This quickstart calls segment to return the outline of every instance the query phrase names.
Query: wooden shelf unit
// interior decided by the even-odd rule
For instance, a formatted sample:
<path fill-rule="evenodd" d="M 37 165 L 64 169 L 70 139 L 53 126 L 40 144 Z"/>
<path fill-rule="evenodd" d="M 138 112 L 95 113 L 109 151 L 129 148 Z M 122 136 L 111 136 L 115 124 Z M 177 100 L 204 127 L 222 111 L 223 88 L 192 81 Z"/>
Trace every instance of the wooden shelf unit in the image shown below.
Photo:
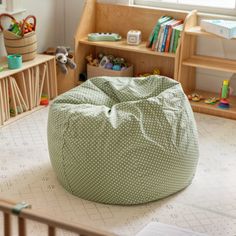
<path fill-rule="evenodd" d="M 56 66 L 55 57 L 46 55 L 37 55 L 35 59 L 28 62 L 24 62 L 22 67 L 20 69 L 12 70 L 8 70 L 6 61 L 0 63 L 4 67 L 4 71 L 0 72 L 0 126 L 6 124 L 10 123 L 10 122 L 26 115 L 40 108 L 40 101 L 42 94 L 46 94 L 48 96 L 49 100 L 55 98 L 57 95 L 57 87 Z"/>
<path fill-rule="evenodd" d="M 200 26 L 197 25 L 198 19 L 198 15 L 196 10 L 187 16 L 185 22 L 184 30 L 182 34 L 179 65 L 178 75 L 178 79 L 182 86 L 186 94 L 197 93 L 207 98 L 212 97 L 219 97 L 219 94 L 214 93 L 206 91 L 196 91 L 196 68 L 202 68 L 227 72 L 236 73 L 236 60 L 231 60 L 227 59 L 208 56 L 196 55 L 197 37 L 203 37 L 223 39 L 223 38 L 218 36 L 201 30 Z M 232 119 L 236 119 L 236 97 L 230 97 L 230 108 L 227 110 L 220 109 L 217 104 L 215 105 L 209 105 L 204 103 L 204 101 L 198 102 L 191 102 L 191 104 L 193 111 L 208 114 Z"/>
<path fill-rule="evenodd" d="M 115 42 L 104 42 L 106 41 L 96 42 L 88 41 L 87 37 L 80 40 L 79 43 L 94 46 L 108 48 L 126 51 L 130 52 L 134 52 L 138 53 L 154 55 L 156 56 L 159 55 L 159 56 L 175 58 L 177 56 L 173 53 L 169 53 L 159 52 L 154 51 L 149 48 L 146 47 L 146 42 L 143 42 L 139 45 L 135 46 L 129 45 L 127 44 L 125 39 Z"/>
<path fill-rule="evenodd" d="M 198 36 L 203 36 L 213 38 L 215 38 L 226 39 L 224 38 L 211 33 L 205 32 L 207 31 L 202 30 L 200 26 L 194 26 L 190 28 L 185 30 L 185 33 L 189 35 Z M 236 38 L 232 38 L 234 39 L 230 39 L 232 40 L 236 40 Z"/>
<path fill-rule="evenodd" d="M 233 119 L 236 119 L 236 98 L 235 96 L 231 96 L 230 99 L 230 109 L 226 110 L 221 110 L 223 109 L 218 108 L 218 104 L 210 105 L 205 103 L 204 100 L 203 100 L 199 102 L 194 102 L 192 101 L 190 102 L 193 109 L 196 112 L 208 114 L 221 117 Z M 195 90 L 194 93 L 196 93 L 201 94 L 204 98 L 215 97 L 219 97 L 220 95 L 220 94 L 204 91 L 199 90 Z"/>
<path fill-rule="evenodd" d="M 170 53 L 162 53 L 153 51 L 145 46 L 146 42 L 156 23 L 159 18 L 165 14 L 177 19 L 185 19 L 188 13 L 183 11 L 177 11 L 158 9 L 153 9 L 141 7 L 113 4 L 100 3 L 95 0 L 86 0 L 84 10 L 75 37 L 75 60 L 78 66 L 76 71 L 75 80 L 78 81 L 78 77 L 80 73 L 86 72 L 86 62 L 85 57 L 90 54 L 96 55 L 100 52 L 107 54 L 112 54 L 118 57 L 124 57 L 129 62 L 134 65 L 134 76 L 140 73 L 150 72 L 157 68 L 160 69 L 162 75 L 168 76 L 177 80 L 180 50 L 181 45 L 178 46 L 176 54 Z M 122 36 L 123 40 L 116 42 L 94 42 L 88 41 L 87 36 L 89 33 L 96 32 L 114 32 L 114 31 Z M 126 40 L 127 32 L 132 29 L 141 30 L 143 42 L 137 46 L 131 46 L 126 44 Z"/>
<path fill-rule="evenodd" d="M 236 61 L 233 60 L 223 59 L 212 57 L 196 55 L 195 57 L 195 55 L 182 61 L 182 65 L 187 66 L 203 68 L 207 69 L 223 71 L 228 72 L 236 73 Z"/>

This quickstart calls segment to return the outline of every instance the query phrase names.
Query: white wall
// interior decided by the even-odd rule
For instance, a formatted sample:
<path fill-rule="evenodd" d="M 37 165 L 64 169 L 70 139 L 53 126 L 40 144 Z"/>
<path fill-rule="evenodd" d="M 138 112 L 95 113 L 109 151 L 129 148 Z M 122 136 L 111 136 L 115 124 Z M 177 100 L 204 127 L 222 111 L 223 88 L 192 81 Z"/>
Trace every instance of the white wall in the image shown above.
<path fill-rule="evenodd" d="M 15 15 L 16 18 L 22 18 L 30 14 L 32 14 L 36 16 L 37 20 L 37 31 L 38 47 L 38 51 L 41 52 L 51 46 L 56 46 L 55 39 L 56 35 L 55 18 L 55 4 L 57 0 L 39 0 L 41 1 L 33 0 L 21 0 L 21 7 L 27 9 L 25 13 Z M 3 39 L 1 34 L 0 36 L 0 54 L 1 56 L 6 53 L 3 45 Z"/>
<path fill-rule="evenodd" d="M 39 0 L 14 0 L 17 1 L 22 1 L 21 3 L 22 7 L 27 9 L 26 14 L 32 14 L 36 15 L 38 20 L 37 31 L 39 47 L 40 52 L 51 46 L 62 45 L 71 46 L 72 49 L 74 45 L 74 36 L 83 8 L 84 0 Z M 229 58 L 236 59 L 236 47 L 235 42 L 226 40 L 212 39 L 199 39 L 198 53 Z M 209 70 L 197 69 L 197 86 L 199 89 L 211 91 L 220 91 L 221 84 L 223 79 L 229 79 L 232 74 L 228 73 Z M 113 0 L 99 0 L 103 2 L 122 3 L 128 3 L 128 0 L 121 0 L 117 1 Z M 0 36 L 0 55 L 4 53 L 3 40 Z M 236 78 L 231 84 L 235 89 L 235 95 L 236 93 Z"/>
<path fill-rule="evenodd" d="M 58 22 L 57 29 L 57 34 L 56 43 L 58 45 L 63 45 L 70 46 L 72 49 L 74 46 L 74 37 L 83 8 L 84 4 L 84 0 L 70 0 L 68 5 L 68 0 L 56 0 L 56 21 Z"/>
<path fill-rule="evenodd" d="M 235 40 L 230 41 L 230 40 L 219 39 L 199 38 L 198 49 L 198 53 L 202 55 L 232 59 L 236 60 L 236 45 Z M 220 92 L 221 87 L 222 83 L 222 80 L 226 79 L 230 79 L 230 77 L 234 74 L 220 71 L 209 70 L 203 69 L 198 69 L 197 72 L 197 87 L 198 89 L 210 91 L 215 92 Z M 236 94 L 236 81 L 234 77 L 231 82 L 231 87 L 234 88 L 234 94 Z"/>
<path fill-rule="evenodd" d="M 63 45 L 70 46 L 72 49 L 74 46 L 74 37 L 80 18 L 84 5 L 84 0 L 70 0 L 68 5 L 68 0 L 57 0 L 56 3 L 56 11 L 57 9 L 56 18 L 57 22 L 59 22 L 60 27 L 57 28 L 57 36 L 56 43 L 59 45 Z M 128 3 L 128 0 L 98 0 L 99 2 L 116 3 L 120 3 L 124 4 Z"/>
<path fill-rule="evenodd" d="M 51 46 L 55 46 L 55 36 L 56 32 L 55 23 L 55 2 L 58 0 L 39 0 L 41 1 L 35 0 L 21 0 L 22 2 L 22 6 L 27 9 L 27 11 L 24 15 L 32 14 L 36 16 L 37 20 L 37 28 L 38 46 L 38 50 L 41 52 Z"/>

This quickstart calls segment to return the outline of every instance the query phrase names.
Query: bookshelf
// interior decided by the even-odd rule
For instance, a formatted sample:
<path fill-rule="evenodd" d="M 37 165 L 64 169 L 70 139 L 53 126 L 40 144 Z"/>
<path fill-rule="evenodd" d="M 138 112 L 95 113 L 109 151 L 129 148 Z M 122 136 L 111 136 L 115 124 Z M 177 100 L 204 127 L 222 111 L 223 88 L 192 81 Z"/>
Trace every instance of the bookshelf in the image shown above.
<path fill-rule="evenodd" d="M 222 39 L 222 37 L 206 32 L 202 31 L 199 25 L 197 25 L 198 19 L 198 15 L 196 11 L 194 11 L 188 16 L 186 18 L 184 29 L 181 40 L 180 58 L 179 62 L 178 79 L 182 86 L 186 94 L 197 93 L 201 95 L 205 98 L 214 97 L 218 97 L 221 95 L 218 93 L 214 93 L 207 91 L 200 91 L 196 89 L 196 68 L 203 68 L 212 70 L 236 73 L 236 60 L 231 60 L 224 58 L 220 58 L 208 56 L 198 55 L 196 54 L 197 38 L 200 37 L 217 38 Z M 226 110 L 219 109 L 217 105 L 209 105 L 204 103 L 204 100 L 199 102 L 190 102 L 192 107 L 193 111 L 232 119 L 236 119 L 236 97 L 230 96 L 230 109 Z M 230 40 L 232 40 L 236 42 L 235 38 Z"/>
<path fill-rule="evenodd" d="M 88 41 L 87 36 L 79 41 L 79 43 L 87 45 L 95 46 L 99 47 L 108 48 L 126 51 L 130 52 L 134 52 L 144 54 L 148 54 L 156 56 L 158 55 L 163 57 L 167 57 L 174 58 L 177 56 L 173 53 L 167 53 L 154 51 L 149 48 L 146 47 L 146 42 L 142 41 L 140 45 L 134 46 L 128 45 L 124 39 L 120 41 L 116 42 L 106 42 L 102 41 L 100 42 L 96 42 Z"/>
<path fill-rule="evenodd" d="M 115 56 L 124 58 L 134 66 L 134 76 L 140 73 L 150 72 L 157 68 L 160 69 L 162 75 L 168 76 L 177 80 L 180 51 L 181 45 L 179 44 L 176 53 L 166 53 L 153 51 L 149 48 L 146 48 L 146 42 L 156 23 L 159 18 L 164 15 L 170 16 L 176 19 L 185 19 L 189 12 L 147 8 L 135 6 L 102 3 L 95 0 L 86 0 L 83 12 L 75 37 L 75 60 L 78 65 L 75 78 L 76 82 L 80 73 L 86 72 L 86 62 L 85 57 L 90 54 L 96 55 L 97 53 L 102 52 L 106 54 L 112 54 Z M 96 32 L 114 32 L 114 31 L 122 36 L 123 40 L 116 42 L 94 42 L 88 41 L 87 36 L 89 33 Z M 140 45 L 136 46 L 127 45 L 126 40 L 127 32 L 132 29 L 136 29 L 141 31 L 143 41 Z"/>

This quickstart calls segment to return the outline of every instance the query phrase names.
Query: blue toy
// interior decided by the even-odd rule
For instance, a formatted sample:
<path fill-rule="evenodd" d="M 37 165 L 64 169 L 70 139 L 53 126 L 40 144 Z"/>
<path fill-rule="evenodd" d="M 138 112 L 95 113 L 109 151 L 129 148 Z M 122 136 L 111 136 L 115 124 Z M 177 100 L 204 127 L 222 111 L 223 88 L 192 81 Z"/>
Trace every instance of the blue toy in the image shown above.
<path fill-rule="evenodd" d="M 106 69 L 112 69 L 113 65 L 110 61 L 109 64 L 108 62 L 105 66 Z"/>
<path fill-rule="evenodd" d="M 115 65 L 111 68 L 116 71 L 120 71 L 121 70 L 121 66 L 119 65 Z"/>

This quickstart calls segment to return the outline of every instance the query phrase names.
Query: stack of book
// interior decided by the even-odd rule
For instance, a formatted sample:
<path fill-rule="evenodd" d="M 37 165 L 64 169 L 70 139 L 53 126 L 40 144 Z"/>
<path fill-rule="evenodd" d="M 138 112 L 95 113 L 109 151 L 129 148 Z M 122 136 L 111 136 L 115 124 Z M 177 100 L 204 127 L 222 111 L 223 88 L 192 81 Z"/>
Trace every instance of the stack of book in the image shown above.
<path fill-rule="evenodd" d="M 163 52 L 168 52 L 175 53 L 179 43 L 182 30 L 183 30 L 183 20 L 176 20 L 169 16 L 162 16 L 157 22 L 149 38 L 146 46 L 154 51 Z"/>

